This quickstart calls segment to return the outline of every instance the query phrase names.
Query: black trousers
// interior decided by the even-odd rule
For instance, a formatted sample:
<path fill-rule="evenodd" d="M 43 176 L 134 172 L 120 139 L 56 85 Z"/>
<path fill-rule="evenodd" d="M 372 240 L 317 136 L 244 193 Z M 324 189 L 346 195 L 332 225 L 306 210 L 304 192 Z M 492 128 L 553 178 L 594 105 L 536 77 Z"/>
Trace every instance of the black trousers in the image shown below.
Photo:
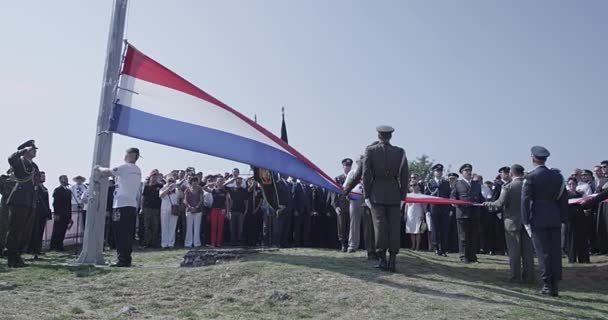
<path fill-rule="evenodd" d="M 9 206 L 10 213 L 9 220 L 9 226 L 6 243 L 7 251 L 8 256 L 20 256 L 26 248 L 29 243 L 36 215 L 34 209 L 30 207 L 13 206 Z"/>
<path fill-rule="evenodd" d="M 293 226 L 294 228 L 294 246 L 303 247 L 309 247 L 311 244 L 311 217 L 309 212 L 304 210 L 305 211 L 298 211 L 294 212 L 293 220 L 294 220 Z"/>
<path fill-rule="evenodd" d="M 47 221 L 47 217 L 43 214 L 37 214 L 34 220 L 34 224 L 28 248 L 28 252 L 35 254 L 40 254 L 42 249 L 43 236 Z"/>
<path fill-rule="evenodd" d="M 480 219 L 479 238 L 480 236 L 479 245 L 480 249 L 487 253 L 496 251 L 496 231 L 495 214 L 489 212 L 484 208 L 480 208 Z"/>
<path fill-rule="evenodd" d="M 590 262 L 589 251 L 589 237 L 587 233 L 587 223 L 588 217 L 583 210 L 570 209 L 575 211 L 570 213 L 569 222 L 569 231 L 567 248 L 569 261 L 571 263 L 586 263 Z"/>
<path fill-rule="evenodd" d="M 350 215 L 348 210 L 344 210 L 339 214 L 336 213 L 337 221 L 337 234 L 338 240 L 342 246 L 347 244 L 349 239 L 350 223 Z"/>
<path fill-rule="evenodd" d="M 114 210 L 112 217 L 116 248 L 119 262 L 125 264 L 130 265 L 132 261 L 132 256 L 131 258 L 133 244 L 135 237 L 135 233 L 137 217 L 136 208 L 134 207 L 122 207 Z"/>
<path fill-rule="evenodd" d="M 542 279 L 546 286 L 552 287 L 561 279 L 562 273 L 561 246 L 561 227 L 551 228 L 536 228 L 532 227 L 532 239 L 539 265 L 541 279 Z"/>
<path fill-rule="evenodd" d="M 375 237 L 373 221 L 371 211 L 367 206 L 363 208 L 364 210 L 362 218 L 363 232 L 364 242 L 366 251 L 371 254 L 376 252 L 375 241 Z"/>
<path fill-rule="evenodd" d="M 55 212 L 53 223 L 53 227 L 50 246 L 50 250 L 64 250 L 64 243 L 65 237 L 71 216 L 71 212 L 65 212 L 61 213 Z M 56 218 L 59 217 L 59 219 Z"/>
<path fill-rule="evenodd" d="M 465 259 L 469 261 L 476 261 L 477 259 L 476 254 L 478 249 L 479 229 L 479 220 L 474 218 L 466 218 L 462 219 L 457 219 L 460 258 Z"/>
<path fill-rule="evenodd" d="M 450 222 L 449 211 L 449 207 L 441 205 L 436 205 L 431 208 L 431 239 L 432 249 L 437 250 L 441 252 L 447 252 L 448 250 Z"/>

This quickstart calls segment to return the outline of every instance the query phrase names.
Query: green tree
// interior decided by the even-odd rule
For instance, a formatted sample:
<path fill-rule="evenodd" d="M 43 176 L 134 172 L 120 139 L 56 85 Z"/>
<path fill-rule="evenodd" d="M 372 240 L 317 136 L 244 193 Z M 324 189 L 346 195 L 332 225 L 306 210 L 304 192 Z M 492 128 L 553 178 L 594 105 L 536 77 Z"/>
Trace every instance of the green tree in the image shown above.
<path fill-rule="evenodd" d="M 409 162 L 409 166 L 410 174 L 417 174 L 420 178 L 425 179 L 431 175 L 431 169 L 434 164 L 435 159 L 431 160 L 428 155 L 424 154 L 422 156 L 418 157 L 414 160 Z"/>

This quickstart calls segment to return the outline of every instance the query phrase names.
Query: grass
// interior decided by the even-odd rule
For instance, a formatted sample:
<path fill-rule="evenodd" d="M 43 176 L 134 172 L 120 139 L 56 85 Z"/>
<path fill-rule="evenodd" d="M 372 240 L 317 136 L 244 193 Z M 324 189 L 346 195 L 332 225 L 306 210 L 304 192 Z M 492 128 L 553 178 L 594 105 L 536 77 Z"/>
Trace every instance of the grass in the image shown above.
<path fill-rule="evenodd" d="M 242 261 L 200 268 L 179 268 L 185 250 L 150 252 L 136 252 L 134 258 L 135 268 L 117 270 L 106 267 L 75 266 L 70 264 L 74 256 L 51 253 L 24 269 L 10 269 L 0 266 L 0 319 L 303 319 L 543 319 L 608 319 L 608 256 L 592 257 L 593 263 L 586 265 L 565 265 L 560 299 L 537 296 L 538 286 L 507 283 L 507 257 L 480 256 L 480 264 L 460 265 L 456 256 L 441 259 L 431 254 L 404 250 L 398 258 L 398 273 L 390 274 L 376 271 L 364 258 L 364 253 L 346 254 L 333 251 L 308 249 L 286 249 L 276 252 L 268 252 L 250 256 Z"/>

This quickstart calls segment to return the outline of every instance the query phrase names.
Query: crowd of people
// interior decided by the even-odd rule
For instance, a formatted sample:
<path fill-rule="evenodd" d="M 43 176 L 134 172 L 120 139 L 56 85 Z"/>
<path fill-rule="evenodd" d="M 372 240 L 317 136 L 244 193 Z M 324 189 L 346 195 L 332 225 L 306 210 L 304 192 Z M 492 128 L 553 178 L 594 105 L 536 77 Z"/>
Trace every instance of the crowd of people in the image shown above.
<path fill-rule="evenodd" d="M 341 161 L 343 173 L 334 180 L 345 188 L 343 193 L 335 193 L 297 179 L 277 175 L 276 187 L 280 210 L 270 210 L 260 185 L 251 177 L 243 177 L 237 168 L 230 173 L 205 175 L 191 167 L 184 170 L 174 170 L 166 174 L 153 170 L 143 179 L 136 162 L 139 158 L 139 149 L 133 148 L 127 151 L 124 164 L 115 168 L 97 168 L 97 173 L 110 178 L 107 203 L 105 244 L 118 251 L 118 266 L 131 266 L 131 252 L 134 240 L 143 248 L 169 249 L 178 247 L 197 248 L 204 246 L 257 246 L 302 247 L 337 249 L 347 253 L 365 250 L 369 260 L 379 260 L 377 230 L 368 200 L 351 196 L 351 192 L 365 193 L 362 178 L 363 156 L 355 162 L 349 158 Z M 521 165 L 500 168 L 496 177 L 489 181 L 474 172 L 471 164 L 462 165 L 458 173 L 445 173 L 441 163 L 431 167 L 432 177 L 409 175 L 408 192 L 474 203 L 479 205 L 459 205 L 402 203 L 398 245 L 391 239 L 391 247 L 433 251 L 436 255 L 459 254 L 462 263 L 478 263 L 478 254 L 509 255 L 511 270 L 509 281 L 534 282 L 534 252 L 538 250 L 526 225 L 529 218 L 521 207 L 526 205 L 526 179 L 532 180 Z M 42 253 L 44 232 L 48 220 L 54 220 L 48 250 L 64 251 L 65 234 L 72 226 L 74 212 L 85 221 L 89 195 L 86 179 L 81 176 L 74 177 L 70 186 L 68 176 L 59 176 L 59 186 L 50 194 L 45 185 L 46 178 L 32 160 L 36 155 L 36 147 L 33 141 L 27 141 L 8 159 L 12 169 L 0 177 L 0 255 L 7 258 L 10 267 L 26 266 L 20 254 L 26 251 L 36 256 Z M 561 255 L 567 255 L 570 262 L 589 263 L 591 254 L 608 254 L 608 235 L 607 206 L 599 201 L 604 198 L 590 196 L 608 190 L 608 160 L 589 170 L 577 169 L 565 179 L 567 198 L 591 198 L 578 205 L 569 205 L 567 216 L 561 217 Z"/>

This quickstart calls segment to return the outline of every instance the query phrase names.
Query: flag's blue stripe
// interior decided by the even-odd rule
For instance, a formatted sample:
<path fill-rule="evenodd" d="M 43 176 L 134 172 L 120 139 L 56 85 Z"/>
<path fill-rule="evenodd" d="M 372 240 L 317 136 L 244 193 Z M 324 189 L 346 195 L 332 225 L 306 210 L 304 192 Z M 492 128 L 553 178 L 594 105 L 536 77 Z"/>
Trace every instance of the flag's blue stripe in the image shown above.
<path fill-rule="evenodd" d="M 115 104 L 111 127 L 111 131 L 135 138 L 223 158 L 272 170 L 280 173 L 299 178 L 332 191 L 339 191 L 334 185 L 330 183 L 314 170 L 288 153 L 254 140 L 226 132 L 151 114 L 120 104 Z"/>

